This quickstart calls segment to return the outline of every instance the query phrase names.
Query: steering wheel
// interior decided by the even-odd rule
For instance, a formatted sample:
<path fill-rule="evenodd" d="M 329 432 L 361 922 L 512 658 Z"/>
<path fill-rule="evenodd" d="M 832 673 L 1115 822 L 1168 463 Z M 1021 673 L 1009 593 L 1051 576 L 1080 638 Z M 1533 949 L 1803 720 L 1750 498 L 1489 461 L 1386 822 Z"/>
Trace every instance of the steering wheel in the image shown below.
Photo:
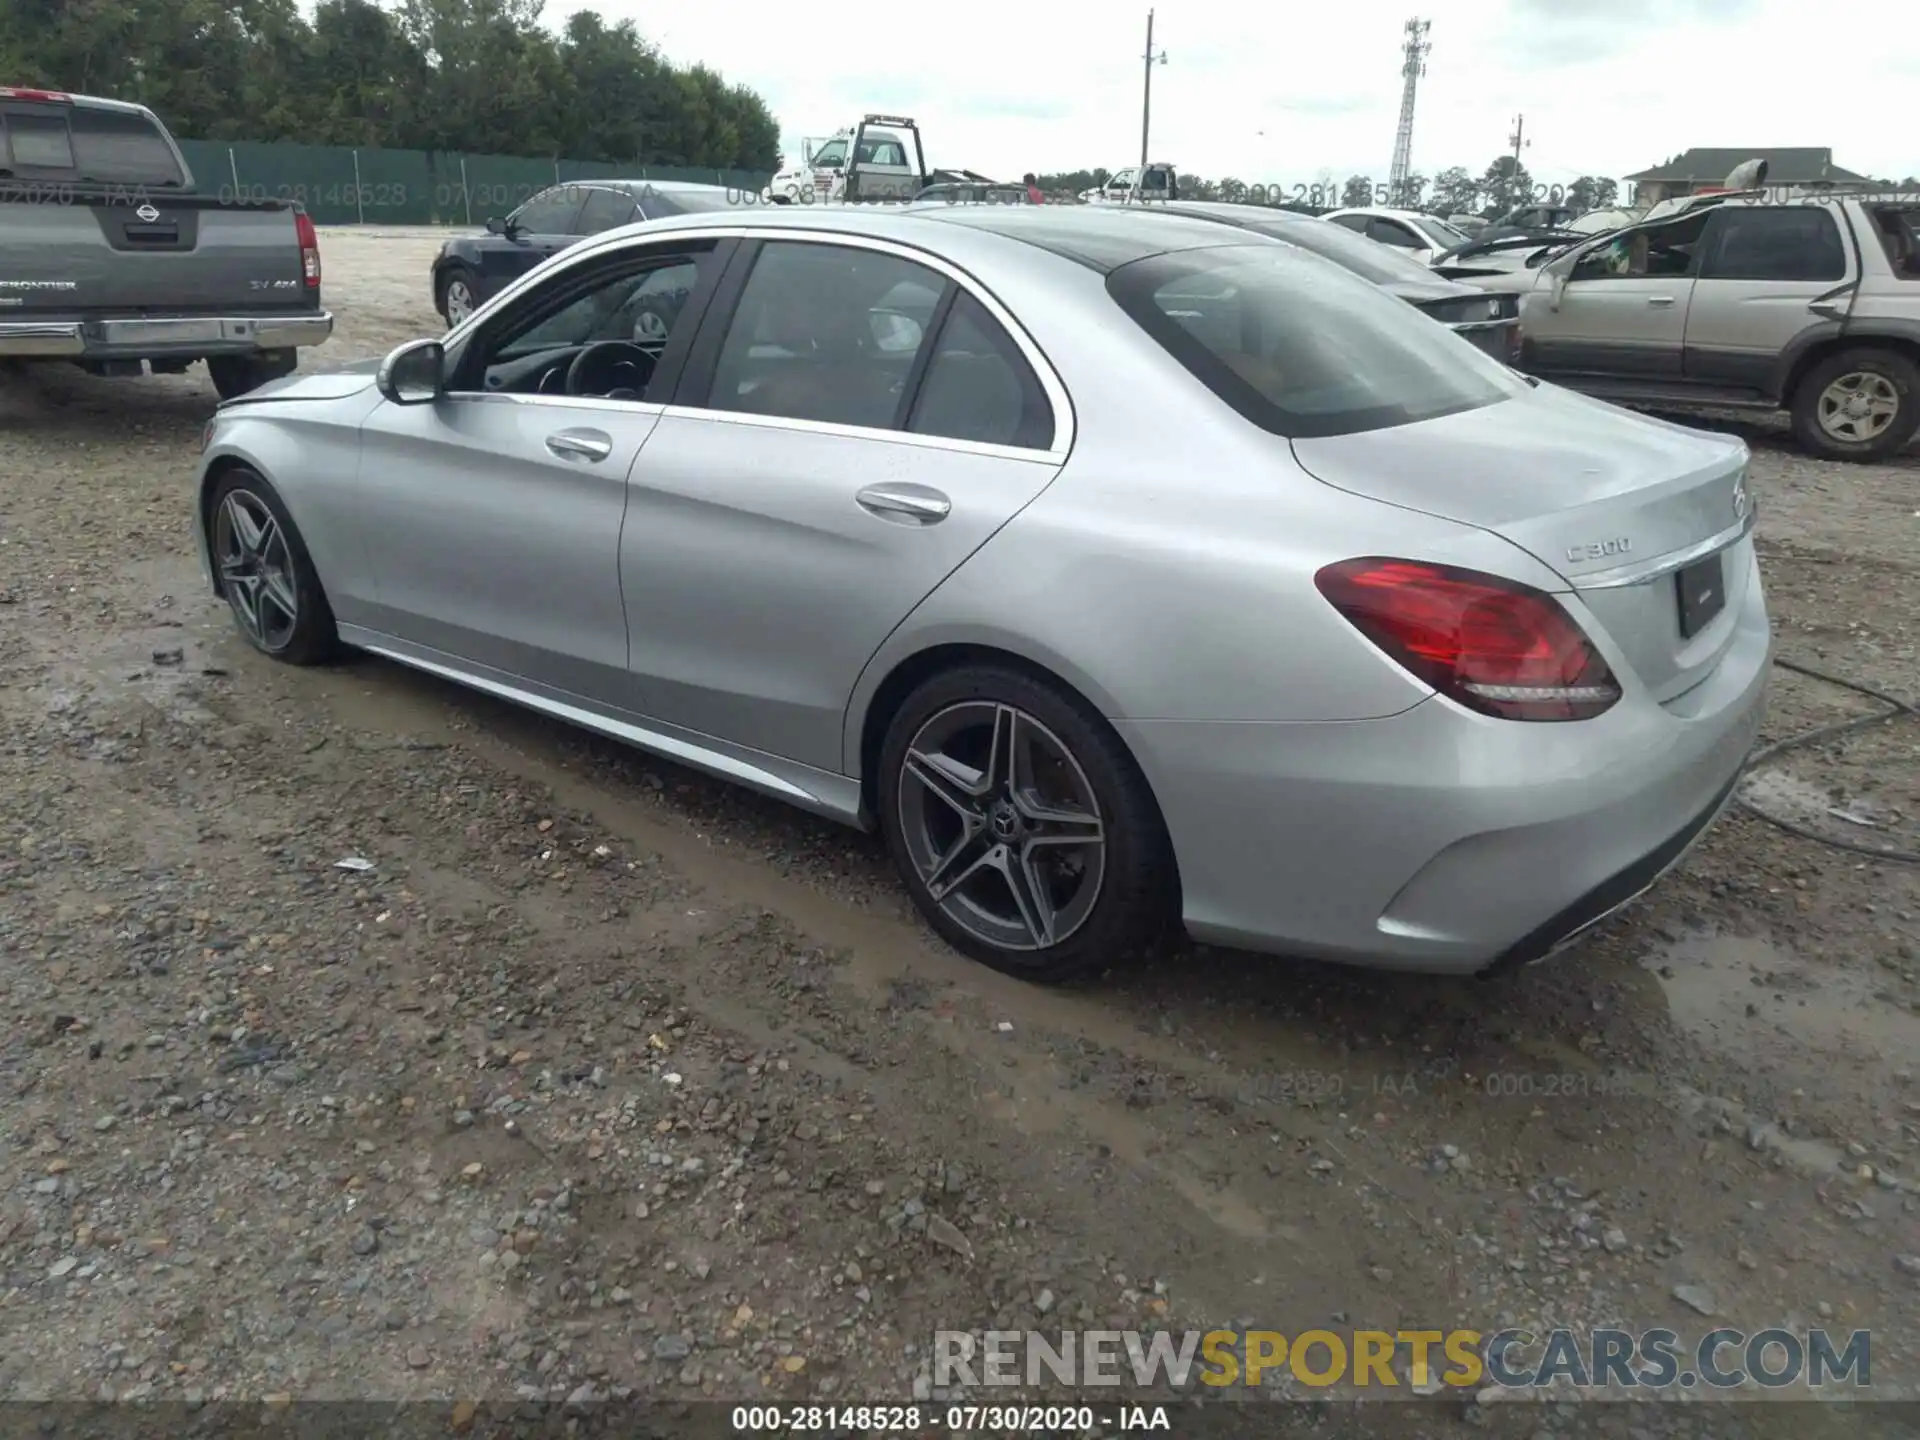
<path fill-rule="evenodd" d="M 625 340 L 608 340 L 588 344 L 579 351 L 567 369 L 563 391 L 570 396 L 595 395 L 610 398 L 636 398 L 643 392 L 656 358 L 641 346 Z M 621 371 L 631 372 L 624 378 Z"/>

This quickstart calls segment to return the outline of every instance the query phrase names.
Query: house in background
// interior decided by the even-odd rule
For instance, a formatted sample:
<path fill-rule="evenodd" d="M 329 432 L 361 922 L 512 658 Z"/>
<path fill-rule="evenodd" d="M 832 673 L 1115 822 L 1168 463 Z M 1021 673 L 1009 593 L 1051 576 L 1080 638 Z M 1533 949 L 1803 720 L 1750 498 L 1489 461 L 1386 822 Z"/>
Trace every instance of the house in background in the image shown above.
<path fill-rule="evenodd" d="M 1729 173 L 1739 165 L 1755 158 L 1768 161 L 1767 185 L 1849 184 L 1870 183 L 1870 178 L 1834 165 L 1830 148 L 1816 148 L 1693 148 L 1663 164 L 1624 178 L 1633 185 L 1633 204 L 1645 205 L 1723 185 Z"/>

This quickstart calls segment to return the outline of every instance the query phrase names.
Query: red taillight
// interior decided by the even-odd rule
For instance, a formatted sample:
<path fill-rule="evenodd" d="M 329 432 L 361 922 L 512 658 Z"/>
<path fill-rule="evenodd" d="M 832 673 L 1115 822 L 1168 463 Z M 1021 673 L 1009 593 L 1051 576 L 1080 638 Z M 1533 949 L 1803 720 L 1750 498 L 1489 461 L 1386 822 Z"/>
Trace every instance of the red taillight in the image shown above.
<path fill-rule="evenodd" d="M 321 263 L 316 229 L 309 215 L 303 211 L 295 211 L 296 235 L 301 254 L 304 281 L 307 288 L 317 288 L 321 282 Z"/>
<path fill-rule="evenodd" d="M 71 103 L 72 97 L 67 93 L 43 89 L 16 87 L 0 87 L 0 99 L 7 99 L 53 103 Z"/>
<path fill-rule="evenodd" d="M 1477 572 L 1395 559 L 1361 558 L 1324 567 L 1315 577 L 1318 590 L 1354 627 L 1414 676 L 1457 703 L 1498 718 L 1535 721 L 1579 720 L 1605 712 L 1622 694 L 1605 661 L 1554 597 L 1524 585 Z"/>

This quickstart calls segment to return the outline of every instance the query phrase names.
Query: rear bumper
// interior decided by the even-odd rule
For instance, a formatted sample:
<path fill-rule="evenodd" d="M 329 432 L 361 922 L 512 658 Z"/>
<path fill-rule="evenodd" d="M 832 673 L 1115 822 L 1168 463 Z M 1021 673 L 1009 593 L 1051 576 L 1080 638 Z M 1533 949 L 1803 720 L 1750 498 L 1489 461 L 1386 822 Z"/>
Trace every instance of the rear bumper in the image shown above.
<path fill-rule="evenodd" d="M 0 321 L 0 357 L 51 358 L 78 360 L 114 360 L 199 357 L 304 347 L 325 343 L 335 324 L 329 311 L 285 315 L 130 318 L 70 321 Z"/>
<path fill-rule="evenodd" d="M 1196 938 L 1234 948 L 1314 957 L 1371 967 L 1465 975 L 1520 965 L 1552 953 L 1635 897 L 1679 861 L 1727 805 L 1763 716 L 1772 638 L 1757 583 L 1738 618 L 1736 639 L 1710 677 L 1665 706 L 1640 691 L 1593 721 L 1524 725 L 1477 716 L 1434 697 L 1390 718 L 1343 723 L 1213 724 L 1163 721 L 1115 722 L 1153 787 L 1175 846 L 1188 929 Z"/>

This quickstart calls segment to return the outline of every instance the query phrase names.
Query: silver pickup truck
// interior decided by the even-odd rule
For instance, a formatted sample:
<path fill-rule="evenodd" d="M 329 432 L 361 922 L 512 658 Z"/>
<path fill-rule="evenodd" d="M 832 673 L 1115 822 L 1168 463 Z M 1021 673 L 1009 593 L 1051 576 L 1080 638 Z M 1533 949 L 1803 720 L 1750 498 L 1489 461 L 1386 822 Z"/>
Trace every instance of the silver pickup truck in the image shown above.
<path fill-rule="evenodd" d="M 179 373 L 203 360 L 221 397 L 238 395 L 296 369 L 298 348 L 325 342 L 334 322 L 321 303 L 321 265 L 316 232 L 308 215 L 288 202 L 233 200 L 196 193 L 193 176 L 176 143 L 150 109 L 118 101 L 44 90 L 0 87 L 0 361 L 65 360 L 95 374 Z"/>

